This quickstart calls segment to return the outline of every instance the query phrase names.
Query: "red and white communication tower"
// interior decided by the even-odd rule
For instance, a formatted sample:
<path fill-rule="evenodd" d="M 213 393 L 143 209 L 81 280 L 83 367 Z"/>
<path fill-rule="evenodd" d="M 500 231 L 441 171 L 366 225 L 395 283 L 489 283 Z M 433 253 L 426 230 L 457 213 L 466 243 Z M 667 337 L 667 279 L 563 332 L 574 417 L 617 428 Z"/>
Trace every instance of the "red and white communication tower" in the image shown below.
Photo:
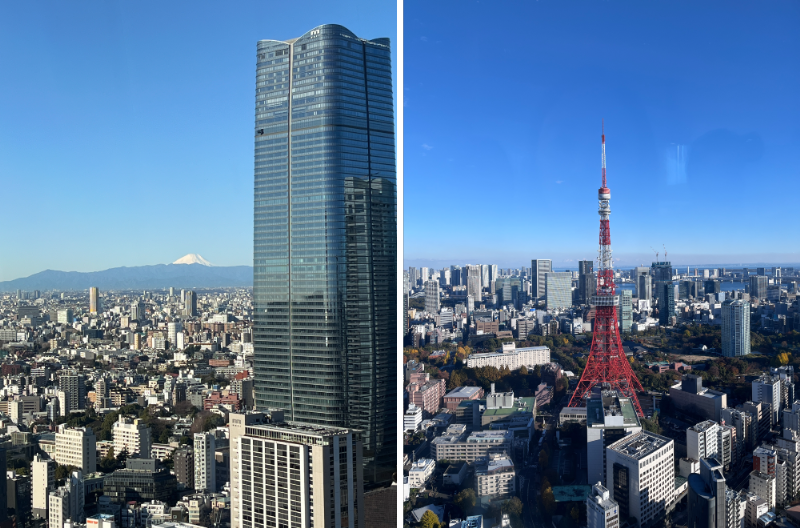
<path fill-rule="evenodd" d="M 620 297 L 616 292 L 613 269 L 609 221 L 611 192 L 606 183 L 606 168 L 604 129 L 602 135 L 602 186 L 598 192 L 600 221 L 599 252 L 599 266 L 597 278 L 597 291 L 591 302 L 596 308 L 596 315 L 593 328 L 593 339 L 589 358 L 576 389 L 569 403 L 569 407 L 586 406 L 584 399 L 590 395 L 593 388 L 600 383 L 605 389 L 616 390 L 622 396 L 630 399 L 639 417 L 644 416 L 635 391 L 643 390 L 623 351 L 619 330 L 617 308 L 620 303 Z"/>

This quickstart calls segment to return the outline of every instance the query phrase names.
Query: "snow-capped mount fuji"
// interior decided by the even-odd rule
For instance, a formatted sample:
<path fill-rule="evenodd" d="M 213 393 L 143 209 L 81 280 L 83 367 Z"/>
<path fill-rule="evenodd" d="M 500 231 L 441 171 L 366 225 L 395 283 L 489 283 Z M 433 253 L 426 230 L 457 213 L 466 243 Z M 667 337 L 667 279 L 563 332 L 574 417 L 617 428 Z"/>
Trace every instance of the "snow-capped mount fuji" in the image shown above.
<path fill-rule="evenodd" d="M 197 254 L 187 254 L 171 264 L 199 264 L 205 266 L 212 267 L 213 265 L 201 256 Z"/>

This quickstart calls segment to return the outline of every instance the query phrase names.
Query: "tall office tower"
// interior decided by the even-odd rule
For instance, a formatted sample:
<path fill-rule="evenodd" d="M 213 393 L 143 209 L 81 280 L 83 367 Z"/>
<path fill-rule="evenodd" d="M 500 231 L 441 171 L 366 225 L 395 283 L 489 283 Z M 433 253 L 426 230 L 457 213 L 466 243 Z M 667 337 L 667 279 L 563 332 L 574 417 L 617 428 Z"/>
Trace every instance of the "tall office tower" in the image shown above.
<path fill-rule="evenodd" d="M 362 457 L 362 445 L 357 432 L 352 430 L 295 423 L 275 425 L 245 425 L 242 433 L 236 428 L 231 428 L 231 518 L 233 528 L 265 528 L 269 526 L 332 528 L 364 528 L 364 483 Z M 395 504 L 386 504 L 388 517 Z"/>
<path fill-rule="evenodd" d="M 631 400 L 620 396 L 616 391 L 601 391 L 593 394 L 586 407 L 587 471 L 589 482 L 606 482 L 606 448 L 627 435 L 633 434 L 642 430 L 641 424 Z"/>
<path fill-rule="evenodd" d="M 451 271 L 449 268 L 445 268 L 440 271 L 440 283 L 445 286 L 447 286 L 451 285 Z"/>
<path fill-rule="evenodd" d="M 489 265 L 483 264 L 480 265 L 481 269 L 481 289 L 485 289 L 490 287 L 490 278 Z"/>
<path fill-rule="evenodd" d="M 216 466 L 215 453 L 216 445 L 214 433 L 208 432 L 194 434 L 194 481 L 195 491 L 199 491 L 216 492 Z"/>
<path fill-rule="evenodd" d="M 719 438 L 719 426 L 715 421 L 708 420 L 696 424 L 686 430 L 687 457 L 696 460 L 708 458 L 720 459 Z"/>
<path fill-rule="evenodd" d="M 640 432 L 627 436 L 611 445 L 607 449 L 607 478 L 606 487 L 612 491 L 612 498 L 619 503 L 621 518 L 634 517 L 639 526 L 647 526 L 663 518 L 674 494 L 674 441 L 647 431 Z"/>
<path fill-rule="evenodd" d="M 169 297 L 173 297 L 175 296 L 175 292 L 174 287 L 169 287 Z"/>
<path fill-rule="evenodd" d="M 182 323 L 179 321 L 174 321 L 167 324 L 168 331 L 167 332 L 167 338 L 169 343 L 172 348 L 176 347 L 177 339 L 177 334 L 182 331 Z"/>
<path fill-rule="evenodd" d="M 756 270 L 756 275 L 763 276 L 767 275 L 766 274 L 766 268 L 764 267 L 757 267 Z"/>
<path fill-rule="evenodd" d="M 190 290 L 186 292 L 184 304 L 183 314 L 188 317 L 193 317 L 197 316 L 197 296 L 196 292 Z"/>
<path fill-rule="evenodd" d="M 69 398 L 68 407 L 70 412 L 86 409 L 86 388 L 83 374 L 79 374 L 73 370 L 66 370 L 59 378 L 59 389 L 67 394 Z"/>
<path fill-rule="evenodd" d="M 149 458 L 152 444 L 150 428 L 138 419 L 131 419 L 124 416 L 120 415 L 117 422 L 114 423 L 112 430 L 112 435 L 114 447 L 114 453 L 118 455 L 123 451 L 126 451 L 130 457 Z"/>
<path fill-rule="evenodd" d="M 482 299 L 481 288 L 480 265 L 466 265 L 467 275 L 467 295 L 472 297 L 473 302 L 480 303 Z"/>
<path fill-rule="evenodd" d="M 707 295 L 709 293 L 716 294 L 720 293 L 721 289 L 721 282 L 718 280 L 708 280 L 704 282 L 704 290 Z"/>
<path fill-rule="evenodd" d="M 424 286 L 424 284 L 430 277 L 430 272 L 428 267 L 421 267 L 420 269 L 420 273 L 419 282 L 420 286 Z"/>
<path fill-rule="evenodd" d="M 143 321 L 145 318 L 145 303 L 141 301 L 136 301 L 131 304 L 131 314 L 130 319 L 136 321 Z"/>
<path fill-rule="evenodd" d="M 431 280 L 425 282 L 425 311 L 431 314 L 438 314 L 440 307 L 439 282 Z"/>
<path fill-rule="evenodd" d="M 593 271 L 593 261 L 578 261 L 579 283 L 579 304 L 589 304 L 590 299 L 596 288 L 596 283 Z"/>
<path fill-rule="evenodd" d="M 674 287 L 671 281 L 669 282 L 659 282 L 657 292 L 659 315 L 659 324 L 663 326 L 668 326 L 670 323 L 670 318 L 674 316 L 675 312 L 675 308 Z"/>
<path fill-rule="evenodd" d="M 410 289 L 410 285 L 409 272 L 407 271 L 403 271 L 403 295 L 407 295 L 409 293 Z"/>
<path fill-rule="evenodd" d="M 637 291 L 637 298 L 641 300 L 648 300 L 652 299 L 652 279 L 650 275 L 650 268 L 645 266 L 640 266 L 635 268 L 634 273 L 634 280 Z M 641 277 L 647 277 L 647 279 L 643 281 Z"/>
<path fill-rule="evenodd" d="M 462 268 L 459 266 L 451 266 L 451 285 L 456 286 L 465 286 L 467 282 L 462 279 Z"/>
<path fill-rule="evenodd" d="M 700 460 L 700 472 L 690 474 L 688 480 L 688 528 L 738 528 L 740 524 L 740 501 L 738 493 L 727 487 L 726 480 L 723 473 L 723 467 L 718 460 L 711 458 Z"/>
<path fill-rule="evenodd" d="M 729 301 L 724 302 L 721 309 L 722 313 L 722 355 L 728 357 L 741 356 L 750 354 L 751 350 L 750 327 L 750 302 L 742 300 Z"/>
<path fill-rule="evenodd" d="M 60 424 L 55 437 L 55 455 L 54 460 L 59 464 L 79 468 L 83 473 L 88 474 L 96 471 L 96 438 L 91 428 L 86 427 L 74 428 L 67 428 L 65 424 Z"/>
<path fill-rule="evenodd" d="M 564 309 L 572 306 L 572 282 L 571 273 L 567 272 L 549 272 L 545 274 L 545 290 L 546 306 L 547 310 Z"/>
<path fill-rule="evenodd" d="M 635 391 L 643 391 L 641 384 L 632 369 L 622 349 L 618 320 L 618 306 L 620 302 L 615 283 L 612 258 L 610 226 L 610 203 L 611 191 L 607 186 L 606 173 L 605 140 L 603 133 L 602 138 L 601 173 L 602 184 L 598 191 L 598 213 L 600 217 L 599 234 L 599 267 L 597 275 L 597 289 L 590 303 L 596 307 L 596 317 L 592 325 L 593 337 L 589 357 L 577 386 L 569 402 L 569 407 L 580 407 L 585 405 L 584 401 L 597 385 L 603 385 L 618 392 L 622 396 L 630 398 L 638 416 L 644 416 Z"/>
<path fill-rule="evenodd" d="M 587 524 L 587 528 L 618 528 L 620 524 L 619 521 L 619 506 L 617 502 L 611 498 L 609 490 L 599 482 L 592 486 L 592 489 L 586 500 Z"/>
<path fill-rule="evenodd" d="M 389 39 L 363 40 L 339 25 L 322 25 L 290 41 L 261 40 L 257 46 L 255 142 L 254 277 L 254 324 L 256 408 L 283 408 L 289 421 L 358 429 L 363 433 L 365 478 L 369 487 L 390 485 L 396 468 L 396 351 L 397 319 L 396 257 L 397 251 L 396 177 L 391 51 Z"/>
<path fill-rule="evenodd" d="M 653 262 L 650 269 L 651 274 L 653 278 L 653 283 L 672 281 L 673 269 L 670 262 L 666 261 L 661 262 Z"/>
<path fill-rule="evenodd" d="M 55 473 L 57 462 L 54 460 L 42 458 L 38 455 L 34 455 L 31 472 L 32 474 L 32 512 L 33 516 L 43 519 L 47 518 L 49 492 L 52 491 L 55 481 Z"/>
<path fill-rule="evenodd" d="M 749 277 L 750 289 L 749 293 L 751 298 L 762 300 L 766 299 L 767 295 L 768 279 L 765 275 L 760 274 L 758 275 Z"/>
<path fill-rule="evenodd" d="M 498 266 L 495 264 L 491 264 L 487 266 L 489 267 L 489 282 L 490 283 L 497 280 L 498 278 Z"/>
<path fill-rule="evenodd" d="M 99 295 L 99 291 L 97 287 L 90 287 L 89 293 L 90 313 L 98 313 L 101 311 Z"/>
<path fill-rule="evenodd" d="M 545 274 L 551 272 L 552 272 L 552 260 L 548 259 L 533 259 L 531 269 L 532 281 L 532 296 L 536 299 L 540 299 L 546 296 L 546 287 Z"/>
<path fill-rule="evenodd" d="M 620 330 L 624 333 L 628 333 L 631 331 L 632 323 L 632 290 L 622 290 L 620 298 Z"/>

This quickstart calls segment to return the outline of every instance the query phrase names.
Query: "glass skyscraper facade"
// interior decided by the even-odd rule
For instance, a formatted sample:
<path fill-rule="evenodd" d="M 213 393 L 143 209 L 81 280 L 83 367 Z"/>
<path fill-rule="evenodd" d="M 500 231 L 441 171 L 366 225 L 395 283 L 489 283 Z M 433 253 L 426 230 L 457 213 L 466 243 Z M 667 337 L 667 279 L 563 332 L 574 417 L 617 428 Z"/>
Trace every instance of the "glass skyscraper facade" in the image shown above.
<path fill-rule="evenodd" d="M 722 341 L 722 354 L 726 357 L 733 357 L 747 355 L 751 353 L 750 318 L 750 302 L 742 300 L 728 300 L 722 304 L 722 331 L 721 335 Z"/>
<path fill-rule="evenodd" d="M 364 477 L 367 488 L 390 483 L 396 468 L 396 343 L 397 329 L 396 252 L 397 244 L 395 134 L 390 43 L 388 39 L 363 40 L 342 26 L 324 25 L 290 41 L 261 40 L 257 45 L 255 142 L 254 251 L 254 304 L 255 392 L 257 409 L 284 408 L 287 421 L 360 429 L 363 441 Z"/>

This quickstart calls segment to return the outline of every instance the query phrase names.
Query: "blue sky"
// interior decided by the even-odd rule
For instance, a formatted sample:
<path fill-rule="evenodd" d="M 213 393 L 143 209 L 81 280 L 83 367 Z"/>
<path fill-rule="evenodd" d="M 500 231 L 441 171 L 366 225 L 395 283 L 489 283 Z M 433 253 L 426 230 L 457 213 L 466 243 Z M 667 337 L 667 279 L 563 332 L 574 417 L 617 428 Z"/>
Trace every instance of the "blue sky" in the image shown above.
<path fill-rule="evenodd" d="M 26 276 L 43 270 L 92 271 L 111 267 L 169 263 L 188 253 L 197 253 L 216 265 L 252 265 L 253 122 L 256 42 L 261 39 L 290 40 L 323 23 L 341 23 L 362 38 L 388 37 L 396 44 L 396 2 L 389 0 L 318 2 L 289 2 L 118 2 L 0 2 L 0 182 L 3 225 L 0 230 L 0 281 Z"/>
<path fill-rule="evenodd" d="M 405 225 L 405 264 L 419 266 L 490 262 L 505 267 L 530 266 L 531 258 L 553 258 L 556 266 L 582 259 L 596 259 L 598 242 L 597 189 L 600 185 L 600 127 L 605 118 L 609 186 L 612 190 L 611 241 L 620 266 L 649 262 L 666 248 L 673 264 L 712 264 L 750 262 L 800 263 L 797 204 L 800 172 L 800 2 L 593 1 L 481 2 L 406 0 L 405 5 Z"/>

